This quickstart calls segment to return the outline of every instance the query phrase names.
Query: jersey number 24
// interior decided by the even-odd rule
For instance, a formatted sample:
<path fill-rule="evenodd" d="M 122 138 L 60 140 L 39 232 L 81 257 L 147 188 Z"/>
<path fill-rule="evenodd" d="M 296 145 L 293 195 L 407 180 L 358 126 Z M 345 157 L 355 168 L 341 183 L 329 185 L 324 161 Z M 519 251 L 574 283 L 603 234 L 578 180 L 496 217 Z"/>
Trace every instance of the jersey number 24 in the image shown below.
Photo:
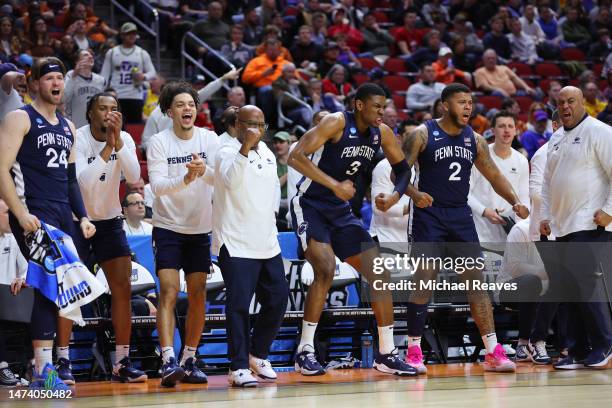
<path fill-rule="evenodd" d="M 68 167 L 66 150 L 63 150 L 58 154 L 57 150 L 51 147 L 46 150 L 46 156 L 50 158 L 47 164 L 47 168 L 59 168 L 62 164 L 64 168 Z"/>

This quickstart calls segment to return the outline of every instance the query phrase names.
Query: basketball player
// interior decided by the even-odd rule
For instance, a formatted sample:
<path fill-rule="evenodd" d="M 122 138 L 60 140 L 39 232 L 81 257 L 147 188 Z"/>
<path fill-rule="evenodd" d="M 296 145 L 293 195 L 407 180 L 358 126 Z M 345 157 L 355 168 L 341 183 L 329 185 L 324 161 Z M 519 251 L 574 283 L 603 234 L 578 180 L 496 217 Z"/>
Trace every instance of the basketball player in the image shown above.
<path fill-rule="evenodd" d="M 153 240 L 156 268 L 160 283 L 160 298 L 157 316 L 157 321 L 163 361 L 161 386 L 173 387 L 180 380 L 191 383 L 206 383 L 208 378 L 196 365 L 195 354 L 204 325 L 205 315 L 206 275 L 212 268 L 210 256 L 210 234 L 212 227 L 212 188 L 214 176 L 213 162 L 218 146 L 218 137 L 214 132 L 194 126 L 197 112 L 198 94 L 190 84 L 183 82 L 167 83 L 160 95 L 159 106 L 173 121 L 172 127 L 154 135 L 149 145 L 147 158 L 151 188 L 155 197 L 153 207 Z M 176 299 L 179 289 L 179 269 L 185 272 L 189 305 L 186 320 L 185 343 L 179 367 L 176 363 L 173 346 L 175 323 L 174 314 Z"/>
<path fill-rule="evenodd" d="M 398 199 L 408 185 L 411 173 L 392 131 L 381 122 L 385 105 L 385 92 L 377 85 L 368 83 L 359 87 L 356 94 L 355 111 L 330 114 L 324 117 L 318 125 L 307 132 L 300 140 L 290 155 L 288 164 L 305 176 L 300 181 L 297 195 L 291 199 L 292 224 L 296 230 L 301 252 L 313 267 L 315 276 L 306 296 L 301 338 L 295 358 L 296 371 L 304 375 L 320 375 L 325 373 L 314 353 L 314 335 L 335 271 L 335 256 L 350 264 L 370 282 L 381 277 L 372 273 L 373 259 L 379 255 L 378 249 L 362 223 L 352 213 L 348 202 L 356 192 L 353 182 L 364 168 L 369 168 L 374 154 L 381 146 L 396 176 L 394 197 Z M 399 375 L 415 375 L 417 371 L 398 358 L 393 338 L 393 316 L 392 297 L 388 291 L 372 303 L 378 325 L 379 345 L 379 356 L 375 358 L 374 367 L 379 371 Z"/>
<path fill-rule="evenodd" d="M 148 378 L 145 373 L 132 367 L 129 357 L 131 326 L 131 284 L 130 279 L 132 268 L 131 253 L 123 227 L 119 197 L 119 186 L 122 173 L 128 182 L 136 182 L 140 176 L 140 168 L 136 155 L 134 142 L 129 134 L 121 131 L 122 119 L 117 99 L 111 93 L 98 93 L 89 100 L 84 114 L 90 124 L 77 129 L 76 169 L 77 176 L 87 212 L 98 232 L 88 241 L 76 238 L 75 242 L 85 263 L 92 251 L 95 263 L 102 267 L 111 291 L 111 314 L 116 340 L 114 365 L 111 380 L 122 382 L 143 382 Z M 72 321 L 64 318 L 59 318 L 56 346 L 57 361 L 56 366 L 59 375 L 66 384 L 74 384 L 69 358 L 68 346 L 72 329 Z"/>
<path fill-rule="evenodd" d="M 0 131 L 0 194 L 10 209 L 9 221 L 14 235 L 24 256 L 29 259 L 29 252 L 25 242 L 25 235 L 40 229 L 42 221 L 70 234 L 74 234 L 72 216 L 73 212 L 79 221 L 83 237 L 90 238 L 95 232 L 95 227 L 88 219 L 76 178 L 74 125 L 57 112 L 63 96 L 65 68 L 59 59 L 51 57 L 38 59 L 32 69 L 32 78 L 40 93 L 34 102 L 8 114 Z M 31 385 L 32 388 L 66 389 L 66 384 L 59 379 L 52 365 L 52 349 L 58 313 L 57 305 L 44 296 L 39 290 L 35 290 L 31 325 L 35 363 L 35 371 Z"/>
<path fill-rule="evenodd" d="M 520 218 L 526 218 L 530 211 L 522 204 L 508 181 L 500 172 L 489 154 L 489 148 L 484 138 L 472 130 L 468 123 L 472 110 L 472 97 L 469 88 L 464 85 L 454 83 L 445 87 L 441 95 L 444 112 L 442 118 L 430 120 L 416 128 L 403 142 L 402 148 L 410 166 L 418 162 L 419 168 L 418 190 L 410 185 L 408 192 L 415 204 L 412 231 L 414 242 L 429 243 L 458 242 L 477 243 L 478 239 L 470 207 L 467 203 L 472 165 L 491 183 L 495 192 L 512 205 L 512 209 Z M 486 346 L 485 371 L 515 371 L 515 364 L 506 357 L 502 347 L 497 342 L 490 299 L 485 290 L 469 290 L 468 297 L 472 314 Z M 421 373 L 426 373 L 420 343 L 427 316 L 427 305 L 431 295 L 431 291 L 417 290 L 411 293 L 408 308 L 408 346 L 407 361 Z M 456 256 L 477 258 L 482 256 L 479 245 L 468 245 L 465 252 Z M 419 269 L 416 274 L 417 281 L 435 279 L 436 270 Z M 474 269 L 461 274 L 461 278 L 473 281 L 479 279 L 482 271 Z M 446 257 L 441 252 L 426 255 Z"/>

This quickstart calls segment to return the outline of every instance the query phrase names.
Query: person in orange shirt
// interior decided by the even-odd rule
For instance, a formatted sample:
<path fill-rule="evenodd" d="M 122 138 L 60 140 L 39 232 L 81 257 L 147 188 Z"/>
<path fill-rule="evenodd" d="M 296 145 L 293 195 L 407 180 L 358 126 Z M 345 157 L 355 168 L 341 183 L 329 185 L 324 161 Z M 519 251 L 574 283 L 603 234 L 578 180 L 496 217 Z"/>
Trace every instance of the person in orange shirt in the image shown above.
<path fill-rule="evenodd" d="M 274 98 L 272 90 L 272 83 L 281 76 L 283 66 L 288 62 L 281 54 L 281 44 L 278 38 L 268 38 L 265 43 L 266 44 L 265 53 L 252 59 L 246 66 L 242 76 L 242 81 L 247 84 L 257 88 L 257 105 L 264 110 L 265 118 L 273 117 L 274 111 Z"/>
<path fill-rule="evenodd" d="M 447 47 L 442 47 L 439 51 L 437 60 L 431 64 L 435 72 L 435 81 L 447 84 L 455 82 L 462 82 L 469 86 L 471 85 L 471 75 L 464 71 L 455 68 L 452 59 L 452 50 Z"/>

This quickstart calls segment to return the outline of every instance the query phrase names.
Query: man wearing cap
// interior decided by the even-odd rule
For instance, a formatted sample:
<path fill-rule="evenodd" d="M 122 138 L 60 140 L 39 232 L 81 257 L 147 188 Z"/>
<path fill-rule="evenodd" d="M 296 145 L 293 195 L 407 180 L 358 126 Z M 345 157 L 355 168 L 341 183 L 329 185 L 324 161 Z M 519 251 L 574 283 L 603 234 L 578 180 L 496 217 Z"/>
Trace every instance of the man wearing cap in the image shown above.
<path fill-rule="evenodd" d="M 138 37 L 136 24 L 127 21 L 121 27 L 120 31 L 122 43 L 109 50 L 106 54 L 100 75 L 105 79 L 107 84 L 116 90 L 121 107 L 125 123 L 141 123 L 143 106 L 143 81 L 155 78 L 156 72 L 148 52 L 135 44 Z"/>
<path fill-rule="evenodd" d="M 548 121 L 548 117 L 545 111 L 541 110 L 538 110 L 533 113 L 535 125 L 533 130 L 526 130 L 521 137 L 521 143 L 528 153 L 528 158 L 530 161 L 536 151 L 550 139 L 552 133 L 547 130 Z"/>
<path fill-rule="evenodd" d="M 17 109 L 23 105 L 23 102 L 16 89 L 18 84 L 25 79 L 23 71 L 18 69 L 13 63 L 4 63 L 0 65 L 0 121 L 1 123 L 7 113 Z"/>
<path fill-rule="evenodd" d="M 287 162 L 289 154 L 289 149 L 292 139 L 291 135 L 285 131 L 280 131 L 275 133 L 272 140 L 277 162 L 277 174 L 279 179 L 281 191 L 280 212 L 282 212 L 282 218 L 279 213 L 279 219 L 284 219 L 284 213 L 288 210 L 287 193 L 287 187 L 288 167 Z"/>
<path fill-rule="evenodd" d="M 451 49 L 447 47 L 442 47 L 438 54 L 438 60 L 431 64 L 435 72 L 435 81 L 440 83 L 449 84 L 455 82 L 463 82 L 469 85 L 471 84 L 471 75 L 464 71 L 457 69 L 453 66 Z"/>

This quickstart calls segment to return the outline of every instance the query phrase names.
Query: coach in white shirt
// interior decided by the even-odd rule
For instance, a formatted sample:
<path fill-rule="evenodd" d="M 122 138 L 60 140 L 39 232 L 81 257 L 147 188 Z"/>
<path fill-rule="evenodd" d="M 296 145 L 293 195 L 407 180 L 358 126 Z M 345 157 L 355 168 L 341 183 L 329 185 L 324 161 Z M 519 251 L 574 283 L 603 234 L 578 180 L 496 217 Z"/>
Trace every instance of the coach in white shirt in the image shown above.
<path fill-rule="evenodd" d="M 247 105 L 237 111 L 236 129 L 237 138 L 221 147 L 217 156 L 215 170 L 213 246 L 213 252 L 219 256 L 219 263 L 226 286 L 226 312 L 228 336 L 228 353 L 231 361 L 229 381 L 232 386 L 245 387 L 257 386 L 257 382 L 249 369 L 264 380 L 276 380 L 276 375 L 267 359 L 270 347 L 282 323 L 288 299 L 288 283 L 286 279 L 278 241 L 275 214 L 278 210 L 279 181 L 277 176 L 275 155 L 260 140 L 266 128 L 263 112 L 255 106 Z M 250 342 L 249 305 L 255 293 L 261 308 Z"/>
<path fill-rule="evenodd" d="M 491 185 L 477 169 L 473 166 L 470 184 L 470 192 L 468 198 L 468 203 L 472 209 L 474 216 L 474 221 L 480 242 L 492 249 L 504 250 L 507 234 L 504 228 L 508 222 L 503 217 L 515 220 L 514 213 L 511 206 L 500 196 L 494 191 Z M 491 157 L 501 172 L 508 180 L 522 203 L 529 203 L 529 168 L 527 158 L 510 146 L 516 135 L 515 117 L 510 113 L 503 110 L 495 115 L 492 124 L 495 140 L 489 147 Z M 502 245 L 486 245 L 487 244 L 504 244 Z"/>
<path fill-rule="evenodd" d="M 612 237 L 612 127 L 586 114 L 582 92 L 576 87 L 568 86 L 561 90 L 558 100 L 559 115 L 563 126 L 550 139 L 542 189 L 542 220 L 540 224 L 540 232 L 545 235 L 555 233 L 557 242 L 574 243 L 597 243 L 589 248 L 590 253 L 586 253 L 584 245 L 580 246 L 580 253 L 569 244 L 558 251 L 559 263 L 564 266 L 548 272 L 551 277 L 551 288 L 561 297 L 572 293 L 574 301 L 578 296 L 581 303 L 569 303 L 570 317 L 570 330 L 576 342 L 569 351 L 569 356 L 554 364 L 557 369 L 573 369 L 583 366 L 605 368 L 612 355 L 612 319 L 599 278 L 595 275 L 600 265 L 609 276 L 611 264 L 604 259 L 611 253 L 610 243 Z M 587 337 L 593 350 L 588 353 Z"/>

